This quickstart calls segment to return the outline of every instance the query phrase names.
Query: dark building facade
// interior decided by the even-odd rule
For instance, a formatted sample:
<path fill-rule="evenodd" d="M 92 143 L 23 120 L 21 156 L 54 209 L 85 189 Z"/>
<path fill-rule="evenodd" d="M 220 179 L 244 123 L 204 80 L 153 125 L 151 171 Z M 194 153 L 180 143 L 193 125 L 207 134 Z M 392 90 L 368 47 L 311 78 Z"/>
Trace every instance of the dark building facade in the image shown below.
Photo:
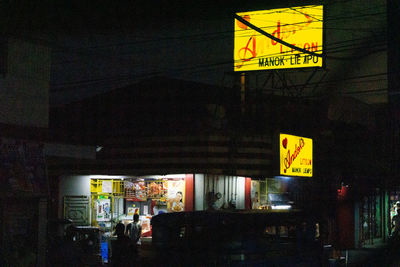
<path fill-rule="evenodd" d="M 350 99 L 318 102 L 314 101 L 304 101 L 294 98 L 268 96 L 260 99 L 256 105 L 249 99 L 242 114 L 238 89 L 216 87 L 174 79 L 158 78 L 148 80 L 98 96 L 52 109 L 50 123 L 53 136 L 70 143 L 95 145 L 100 149 L 95 160 L 49 158 L 49 173 L 56 181 L 60 175 L 72 174 L 137 175 L 185 173 L 204 173 L 210 175 L 221 175 L 251 177 L 254 181 L 277 176 L 279 160 L 276 141 L 278 133 L 288 133 L 312 138 L 314 143 L 314 174 L 312 178 L 298 178 L 293 182 L 294 194 L 300 208 L 314 210 L 332 220 L 331 243 L 335 234 L 339 234 L 338 246 L 353 247 L 369 238 L 363 234 L 371 228 L 360 230 L 358 224 L 365 225 L 356 217 L 358 213 L 361 219 L 366 212 L 367 224 L 378 228 L 374 232 L 377 238 L 384 238 L 385 223 L 381 217 L 385 188 L 382 182 L 384 169 L 381 165 L 380 152 L 377 145 L 381 142 L 375 127 L 374 115 L 368 110 L 368 126 L 355 123 L 351 120 L 358 115 L 349 113 L 345 106 L 358 106 L 366 108 L 363 103 Z M 374 216 L 378 214 L 379 227 L 371 220 L 371 206 L 366 198 L 379 198 L 379 212 L 374 208 Z M 335 117 L 345 112 L 349 121 L 338 121 Z"/>

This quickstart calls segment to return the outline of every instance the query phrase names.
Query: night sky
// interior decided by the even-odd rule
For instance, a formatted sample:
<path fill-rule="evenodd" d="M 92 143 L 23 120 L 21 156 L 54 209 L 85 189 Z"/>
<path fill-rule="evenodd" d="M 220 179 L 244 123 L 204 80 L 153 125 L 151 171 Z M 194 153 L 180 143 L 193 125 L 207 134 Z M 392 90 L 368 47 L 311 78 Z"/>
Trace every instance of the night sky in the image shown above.
<path fill-rule="evenodd" d="M 319 1 L 221 1 L 34 1 L 22 0 L 2 3 L 1 25 L 5 34 L 29 36 L 35 40 L 42 40 L 52 46 L 51 105 L 66 103 L 130 84 L 155 76 L 164 76 L 230 87 L 234 85 L 233 66 L 233 13 L 238 12 L 322 3 Z M 369 103 L 385 102 L 387 83 L 385 78 L 378 75 L 386 73 L 386 60 L 384 27 L 386 23 L 386 8 L 385 1 L 376 0 L 369 2 L 361 7 L 356 1 L 323 1 L 326 10 L 325 29 L 325 48 L 328 56 L 341 56 L 352 60 L 343 60 L 331 59 L 327 61 L 326 68 L 317 72 L 310 82 L 309 91 L 319 96 L 336 91 L 339 87 L 341 92 Z M 304 84 L 312 74 L 312 69 L 298 71 L 285 71 L 286 78 L 296 85 Z M 252 83 L 248 86 L 256 88 L 263 84 L 269 72 L 252 73 Z M 351 79 L 344 86 L 340 83 L 343 78 Z M 357 93 L 366 89 L 372 92 L 366 93 Z M 370 57 L 355 58 L 365 54 Z M 361 77 L 368 76 L 369 80 Z"/>

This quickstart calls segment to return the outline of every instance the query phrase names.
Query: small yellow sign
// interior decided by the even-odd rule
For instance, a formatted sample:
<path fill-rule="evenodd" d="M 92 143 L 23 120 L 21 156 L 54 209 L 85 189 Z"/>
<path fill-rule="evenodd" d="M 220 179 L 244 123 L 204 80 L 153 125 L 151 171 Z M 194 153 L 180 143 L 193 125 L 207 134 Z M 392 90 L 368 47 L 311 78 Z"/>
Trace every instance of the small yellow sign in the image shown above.
<path fill-rule="evenodd" d="M 287 176 L 299 176 L 312 177 L 313 173 L 313 144 L 312 139 L 308 138 L 295 136 L 286 134 L 280 134 L 280 174 Z"/>
<path fill-rule="evenodd" d="M 249 23 L 278 39 L 289 44 L 316 54 L 322 55 L 323 39 L 323 5 L 314 5 L 312 6 L 305 6 L 288 8 L 236 13 Z M 234 71 L 244 71 L 274 69 L 301 68 L 306 67 L 322 67 L 322 57 L 295 50 L 295 49 L 270 38 L 255 30 L 239 20 L 235 19 L 234 50 Z"/>

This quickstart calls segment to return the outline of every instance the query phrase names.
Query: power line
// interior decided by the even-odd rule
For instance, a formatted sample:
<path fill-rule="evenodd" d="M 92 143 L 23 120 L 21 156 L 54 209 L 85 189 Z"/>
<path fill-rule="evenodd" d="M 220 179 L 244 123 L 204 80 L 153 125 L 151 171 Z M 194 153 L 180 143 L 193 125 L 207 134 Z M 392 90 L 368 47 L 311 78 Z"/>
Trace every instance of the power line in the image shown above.
<path fill-rule="evenodd" d="M 64 84 L 53 85 L 52 87 L 54 90 L 54 86 L 61 87 L 57 91 L 67 89 L 64 87 L 73 87 L 81 85 L 86 85 L 95 84 L 101 82 L 108 82 L 128 80 L 133 79 L 137 79 L 154 76 L 155 75 L 160 75 L 166 71 L 159 71 L 157 72 L 137 74 L 129 74 L 97 79 L 92 79 L 80 81 L 64 83 Z M 227 61 L 225 62 L 220 62 L 212 64 L 208 64 L 198 65 L 190 67 L 183 67 L 179 68 L 171 69 L 171 72 L 175 72 L 179 73 L 183 72 L 196 73 L 200 72 L 203 67 L 205 71 L 211 71 L 210 68 L 215 67 L 219 67 L 223 65 L 233 65 L 234 61 Z M 362 76 L 361 78 L 370 77 L 368 76 Z"/>
<path fill-rule="evenodd" d="M 160 71 L 138 74 L 137 73 L 120 75 L 112 77 L 101 78 L 97 79 L 91 79 L 65 83 L 61 84 L 53 84 L 52 87 L 63 87 L 70 86 L 87 85 L 93 83 L 103 82 L 108 81 L 120 81 L 124 80 L 137 79 L 143 77 L 148 77 L 154 75 L 160 75 L 168 70 Z M 186 72 L 191 71 L 191 73 L 196 73 L 200 69 L 204 68 L 206 71 L 213 67 L 219 67 L 225 65 L 229 65 L 233 66 L 235 62 L 234 60 L 228 60 L 230 61 L 211 63 L 187 67 L 184 66 L 179 68 L 169 69 L 172 72 Z M 267 56 L 281 55 L 279 53 L 277 54 L 272 54 Z M 340 52 L 338 49 L 334 52 Z M 258 64 L 256 61 L 254 65 Z M 349 50 L 355 50 L 354 48 Z M 369 47 L 371 46 L 366 46 Z"/>
<path fill-rule="evenodd" d="M 130 42 L 118 43 L 96 46 L 88 46 L 84 48 L 73 48 L 63 47 L 63 49 L 67 49 L 71 51 L 74 50 L 84 49 L 105 48 L 116 46 L 121 46 L 136 45 L 141 43 L 156 42 L 164 41 L 169 40 L 180 40 L 184 38 L 188 38 L 189 39 L 193 38 L 206 37 L 212 35 L 218 35 L 219 38 L 221 34 L 230 34 L 236 31 L 232 30 L 228 30 L 230 31 L 224 31 L 212 33 L 196 34 L 192 35 L 176 36 L 172 37 L 158 38 L 145 40 Z M 346 16 L 339 17 L 325 18 L 324 21 L 325 23 L 331 20 L 345 19 L 349 19 L 368 16 L 374 16 L 382 14 L 387 14 L 384 12 L 377 12 L 379 13 L 361 14 L 363 15 L 354 16 L 350 16 L 344 17 Z M 299 24 L 303 24 L 307 22 L 298 22 L 300 23 L 284 24 L 288 26 Z M 269 26 L 267 27 L 260 27 L 263 29 L 269 28 L 275 26 Z M 357 28 L 353 29 L 357 31 Z M 230 37 L 229 35 L 227 38 Z"/>
<path fill-rule="evenodd" d="M 183 72 L 184 71 L 188 71 L 188 70 L 193 72 L 193 70 L 196 71 L 196 69 L 206 68 L 206 72 L 210 67 L 231 64 L 232 60 L 228 62 L 221 62 L 213 64 L 208 64 L 196 66 L 192 66 L 191 68 L 187 68 L 173 69 L 170 71 L 179 71 Z M 127 74 L 122 76 L 117 77 L 117 80 L 124 79 L 133 79 L 132 75 L 136 77 L 135 78 L 142 76 L 140 75 L 146 76 L 152 74 L 148 74 L 144 73 L 146 74 Z M 101 82 L 107 80 L 109 81 L 113 81 L 113 77 L 109 78 L 100 79 L 97 79 L 97 82 Z M 335 48 L 338 49 L 334 52 L 342 52 L 346 50 L 339 50 L 345 46 L 341 47 L 339 46 Z M 95 80 L 88 80 L 83 82 L 89 83 Z M 355 59 L 354 57 L 348 59 L 352 59 L 351 60 Z M 155 73 L 159 74 L 162 72 L 157 72 Z M 351 47 L 351 44 L 347 45 Z M 79 81 L 75 82 L 79 84 Z M 179 37 L 173 37 L 176 38 L 181 38 Z M 352 48 L 348 50 L 352 50 Z M 358 49 L 356 48 L 354 48 L 354 49 Z M 136 65 L 139 66 L 141 65 Z"/>
<path fill-rule="evenodd" d="M 364 41 L 364 43 L 372 39 L 368 38 L 361 38 L 359 39 L 341 41 L 334 43 L 332 43 L 324 44 L 326 53 L 338 53 L 346 51 L 344 48 L 348 48 L 347 50 L 354 50 L 364 48 L 369 48 L 376 47 L 380 45 L 385 45 L 387 41 L 377 41 L 371 45 L 371 44 L 360 46 L 362 45 L 355 46 L 357 41 Z M 56 64 L 61 64 L 65 65 L 67 63 L 78 62 L 82 61 L 82 57 L 81 56 L 80 60 L 72 61 L 74 60 L 69 60 L 56 63 L 52 63 L 55 65 Z M 264 56 L 266 56 L 283 55 L 279 53 L 276 54 L 269 54 Z M 333 46 L 337 44 L 342 44 L 341 46 L 337 46 L 335 47 Z M 138 50 L 132 53 L 138 54 Z M 120 54 L 117 56 L 122 56 L 127 54 L 120 55 Z M 343 44 L 347 43 L 347 45 Z M 320 48 L 323 46 L 319 46 Z M 349 58 L 352 59 L 354 58 Z M 226 64 L 228 63 L 227 61 Z"/>
<path fill-rule="evenodd" d="M 379 88 L 375 89 L 363 90 L 358 91 L 342 92 L 341 94 L 347 95 L 362 94 L 375 93 L 379 92 L 386 93 L 388 92 L 388 88 L 384 88 L 378 89 Z"/>
<path fill-rule="evenodd" d="M 346 46 L 337 46 L 336 48 L 338 49 L 346 47 L 351 47 L 355 45 L 358 41 L 362 41 L 366 42 L 370 40 L 374 40 L 371 38 L 362 38 L 358 39 L 346 40 L 333 43 L 324 43 L 326 53 L 330 50 L 332 53 L 333 51 L 333 47 L 336 45 L 348 43 Z M 79 59 L 71 60 L 65 60 L 57 62 L 54 62 L 51 64 L 56 65 L 60 64 L 64 65 L 68 63 L 81 62 L 83 59 L 83 57 L 90 57 L 90 55 L 85 54 L 81 56 L 80 55 Z M 117 57 L 127 56 L 131 55 L 133 56 L 141 53 L 137 50 L 134 51 L 131 51 L 127 53 L 118 53 Z M 173 45 L 171 44 L 165 44 L 165 46 L 163 47 L 158 47 L 158 49 L 169 48 L 173 47 Z M 147 47 L 141 47 L 145 50 L 141 50 L 142 52 L 146 51 L 146 48 Z M 372 45 L 376 45 L 377 40 Z M 384 41 L 378 41 L 381 42 L 386 42 L 386 40 L 382 40 Z M 213 41 L 207 40 L 208 42 L 212 42 Z M 371 44 L 367 46 L 371 47 Z M 356 50 L 359 47 L 355 47 Z M 111 58 L 111 55 L 107 55 L 110 56 Z"/>

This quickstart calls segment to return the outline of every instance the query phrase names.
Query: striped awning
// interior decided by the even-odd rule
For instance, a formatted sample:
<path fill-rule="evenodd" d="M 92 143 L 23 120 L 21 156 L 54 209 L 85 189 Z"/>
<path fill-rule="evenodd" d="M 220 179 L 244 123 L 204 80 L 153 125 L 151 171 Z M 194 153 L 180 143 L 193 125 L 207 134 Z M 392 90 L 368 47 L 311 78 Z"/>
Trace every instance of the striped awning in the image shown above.
<path fill-rule="evenodd" d="M 185 173 L 202 173 L 247 176 L 264 176 L 272 174 L 272 144 L 270 136 L 241 136 L 214 135 L 210 136 L 179 136 L 134 138 L 130 137 L 113 137 L 106 140 L 101 150 L 97 152 L 95 160 L 87 159 L 75 159 L 62 157 L 52 157 L 47 159 L 49 174 L 97 174 L 120 175 L 139 175 Z"/>

